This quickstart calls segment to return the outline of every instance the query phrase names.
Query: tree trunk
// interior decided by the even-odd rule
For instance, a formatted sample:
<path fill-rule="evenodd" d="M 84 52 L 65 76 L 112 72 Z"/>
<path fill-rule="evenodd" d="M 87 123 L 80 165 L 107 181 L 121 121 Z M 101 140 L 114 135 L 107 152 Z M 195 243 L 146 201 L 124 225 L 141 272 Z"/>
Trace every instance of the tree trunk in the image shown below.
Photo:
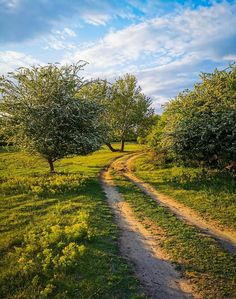
<path fill-rule="evenodd" d="M 106 146 L 113 152 L 117 152 L 118 150 L 113 148 L 111 144 L 109 143 L 105 143 Z"/>
<path fill-rule="evenodd" d="M 121 142 L 121 147 L 120 151 L 123 152 L 124 152 L 124 139 L 122 137 Z"/>
<path fill-rule="evenodd" d="M 49 159 L 47 160 L 50 168 L 50 172 L 51 174 L 55 173 L 54 165 L 52 159 Z"/>

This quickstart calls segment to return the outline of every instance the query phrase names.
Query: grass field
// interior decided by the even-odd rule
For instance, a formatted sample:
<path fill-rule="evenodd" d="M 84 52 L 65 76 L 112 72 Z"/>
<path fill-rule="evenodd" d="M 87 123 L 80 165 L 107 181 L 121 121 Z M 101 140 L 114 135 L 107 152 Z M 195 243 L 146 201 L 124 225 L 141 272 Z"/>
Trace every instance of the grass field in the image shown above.
<path fill-rule="evenodd" d="M 101 169 L 114 158 L 120 156 L 119 152 L 112 153 L 105 148 L 88 156 L 67 158 L 55 163 L 57 174 L 49 176 L 47 163 L 39 157 L 35 157 L 14 151 L 8 152 L 2 148 L 0 152 L 0 233 L 0 298 L 80 298 L 129 299 L 146 298 L 128 262 L 120 255 L 118 245 L 119 230 L 115 224 L 112 214 L 100 185 L 98 175 Z M 126 200 L 133 208 L 139 219 L 153 222 L 163 233 L 160 243 L 180 271 L 195 284 L 204 298 L 236 298 L 236 265 L 234 257 L 223 251 L 215 241 L 201 234 L 194 228 L 182 222 L 139 190 L 131 183 L 114 172 L 116 184 Z M 229 176 L 211 171 L 206 173 L 199 169 L 175 167 L 160 169 L 153 165 L 148 156 L 137 159 L 135 166 L 136 174 L 156 187 L 160 191 L 169 195 L 227 227 L 235 228 L 235 183 Z M 129 154 L 142 148 L 135 144 L 128 144 L 125 148 Z"/>
<path fill-rule="evenodd" d="M 198 230 L 178 219 L 170 212 L 156 203 L 153 199 L 146 195 L 125 178 L 117 173 L 113 172 L 115 183 L 127 202 L 131 205 L 137 216 L 137 219 L 145 221 L 144 223 L 150 224 L 150 220 L 162 232 L 159 236 L 161 245 L 168 254 L 178 270 L 195 285 L 202 298 L 236 298 L 236 261 L 234 257 L 226 252 L 212 239 L 200 233 Z"/>
<path fill-rule="evenodd" d="M 192 208 L 200 213 L 207 219 L 211 219 L 217 221 L 221 225 L 228 228 L 236 229 L 236 180 L 227 172 L 223 173 L 212 170 L 206 170 L 199 168 L 195 168 L 175 166 L 166 168 L 161 168 L 153 164 L 153 159 L 147 155 L 138 157 L 134 167 L 136 174 L 145 181 L 151 184 L 159 191 L 170 196 L 180 202 Z"/>
<path fill-rule="evenodd" d="M 0 222 L 1 231 L 0 246 L 0 298 L 112 298 L 143 298 L 142 291 L 128 264 L 119 254 L 117 239 L 119 232 L 117 227 L 114 223 L 112 214 L 107 204 L 98 179 L 98 173 L 104 165 L 121 153 L 112 153 L 105 149 L 85 157 L 79 157 L 67 158 L 55 163 L 57 174 L 52 176 L 48 174 L 48 165 L 39 157 L 32 157 L 24 153 L 12 152 L 6 152 L 2 149 L 0 155 L 0 167 L 1 179 Z M 127 151 L 137 150 L 138 146 L 130 144 L 126 146 Z"/>

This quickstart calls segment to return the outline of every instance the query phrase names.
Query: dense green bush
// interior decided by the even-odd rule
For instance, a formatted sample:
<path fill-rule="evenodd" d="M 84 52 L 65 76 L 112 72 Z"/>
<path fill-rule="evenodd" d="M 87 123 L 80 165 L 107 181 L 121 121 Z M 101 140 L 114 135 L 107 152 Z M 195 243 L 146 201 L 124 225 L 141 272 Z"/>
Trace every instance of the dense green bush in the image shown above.
<path fill-rule="evenodd" d="M 173 100 L 168 103 L 165 107 L 163 115 L 148 137 L 148 144 L 158 152 L 165 152 L 169 157 L 185 161 L 193 161 L 204 162 L 217 166 L 223 166 L 230 165 L 233 169 L 236 159 L 236 68 L 234 65 L 222 71 L 216 70 L 212 74 L 205 73 L 200 75 L 201 82 L 194 85 L 193 91 L 187 90 L 181 93 Z"/>

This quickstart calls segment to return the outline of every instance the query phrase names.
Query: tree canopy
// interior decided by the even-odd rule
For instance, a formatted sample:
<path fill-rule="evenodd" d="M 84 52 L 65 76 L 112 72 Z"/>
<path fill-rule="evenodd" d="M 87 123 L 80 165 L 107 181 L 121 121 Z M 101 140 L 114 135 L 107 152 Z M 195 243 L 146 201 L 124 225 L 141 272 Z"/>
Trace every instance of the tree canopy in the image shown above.
<path fill-rule="evenodd" d="M 192 90 L 187 90 L 181 93 L 173 100 L 166 105 L 160 122 L 150 136 L 149 141 L 151 145 L 158 150 L 166 149 L 170 155 L 174 155 L 184 159 L 190 159 L 198 161 L 212 162 L 224 165 L 231 163 L 236 160 L 236 69 L 235 64 L 224 70 L 216 70 L 212 73 L 204 73 L 200 75 L 201 82 L 197 83 Z"/>
<path fill-rule="evenodd" d="M 121 151 L 125 150 L 124 149 L 124 142 L 130 135 L 135 134 L 137 135 L 142 126 L 144 126 L 148 119 L 152 116 L 154 111 L 151 107 L 152 102 L 151 99 L 144 95 L 141 89 L 139 85 L 138 87 L 136 76 L 129 74 L 127 74 L 122 77 L 116 80 L 112 86 L 112 95 L 109 114 L 109 120 L 113 133 L 116 138 L 121 140 Z"/>
<path fill-rule="evenodd" d="M 81 88 L 77 94 L 77 97 L 86 100 L 90 101 L 94 101 L 99 104 L 102 110 L 102 115 L 101 119 L 103 130 L 103 135 L 105 144 L 113 151 L 117 151 L 112 147 L 111 143 L 115 138 L 110 119 L 110 115 L 112 108 L 112 85 L 106 80 L 96 79 L 91 82 L 91 84 L 88 84 Z"/>
<path fill-rule="evenodd" d="M 52 64 L 43 67 L 35 66 L 28 68 L 21 68 L 14 72 L 0 78 L 0 89 L 2 96 L 0 108 L 2 115 L 2 134 L 8 137 L 8 141 L 12 142 L 20 148 L 30 152 L 39 154 L 48 161 L 52 173 L 54 170 L 53 162 L 65 156 L 77 154 L 84 155 L 96 150 L 100 147 L 103 141 L 101 120 L 102 111 L 101 107 L 97 102 L 80 99 L 76 96 L 81 88 L 87 84 L 81 76 L 79 76 L 79 72 L 83 67 L 85 63 L 80 62 L 72 65 L 63 66 Z"/>
<path fill-rule="evenodd" d="M 153 123 L 153 110 L 151 107 L 151 100 L 142 93 L 141 89 L 138 85 L 135 76 L 130 74 L 127 74 L 119 78 L 112 84 L 108 84 L 107 80 L 96 80 L 90 85 L 85 86 L 79 91 L 78 96 L 88 100 L 94 100 L 103 106 L 103 118 L 102 116 L 103 127 L 105 131 L 106 138 L 105 142 L 110 149 L 114 151 L 110 143 L 114 140 L 121 140 L 121 151 L 124 151 L 124 142 L 131 136 L 133 137 L 144 136 L 147 130 Z"/>

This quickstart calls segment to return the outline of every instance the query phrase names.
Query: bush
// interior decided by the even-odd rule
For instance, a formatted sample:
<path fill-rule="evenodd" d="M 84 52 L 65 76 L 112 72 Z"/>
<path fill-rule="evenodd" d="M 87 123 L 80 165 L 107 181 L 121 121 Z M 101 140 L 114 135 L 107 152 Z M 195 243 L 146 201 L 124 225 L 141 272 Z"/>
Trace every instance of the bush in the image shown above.
<path fill-rule="evenodd" d="M 187 90 L 181 93 L 173 100 L 166 104 L 163 115 L 157 124 L 147 138 L 149 146 L 162 155 L 165 151 L 165 156 L 171 159 L 186 161 L 195 161 L 202 162 L 215 167 L 225 167 L 230 165 L 230 169 L 236 168 L 236 70 L 236 66 L 232 65 L 227 69 L 222 71 L 216 70 L 211 74 L 200 74 L 202 82 L 195 84 L 193 91 Z"/>
<path fill-rule="evenodd" d="M 81 175 L 57 173 L 59 174 L 47 175 L 17 176 L 9 178 L 5 178 L 1 180 L 0 193 L 4 195 L 25 194 L 29 194 L 37 197 L 41 197 L 53 195 L 58 195 L 67 192 L 71 193 L 76 192 L 84 186 L 87 177 Z"/>

